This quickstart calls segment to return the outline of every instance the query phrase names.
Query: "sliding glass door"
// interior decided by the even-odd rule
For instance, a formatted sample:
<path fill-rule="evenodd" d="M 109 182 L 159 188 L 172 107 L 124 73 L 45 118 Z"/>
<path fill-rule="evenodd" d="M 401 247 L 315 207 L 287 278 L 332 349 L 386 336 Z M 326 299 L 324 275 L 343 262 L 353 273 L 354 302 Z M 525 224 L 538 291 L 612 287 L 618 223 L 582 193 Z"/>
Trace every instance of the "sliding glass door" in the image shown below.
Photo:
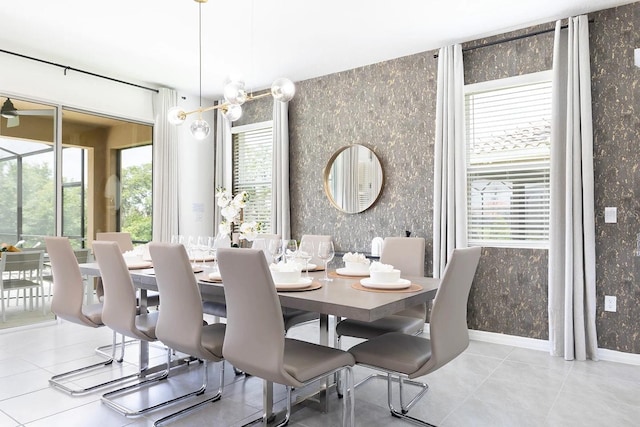
<path fill-rule="evenodd" d="M 55 159 L 54 146 L 57 110 L 54 106 L 31 102 L 15 98 L 0 97 L 1 108 L 0 135 L 0 242 L 30 247 L 43 243 L 44 236 L 55 234 Z"/>
<path fill-rule="evenodd" d="M 19 242 L 25 248 L 43 244 L 45 236 L 57 235 L 57 226 L 61 235 L 69 237 L 76 248 L 86 247 L 98 231 L 129 231 L 136 242 L 151 241 L 152 171 L 152 126 L 105 116 L 0 95 L 2 110 L 0 122 L 0 243 L 15 244 Z M 60 172 L 60 183 L 56 186 L 56 166 Z M 55 144 L 58 137 L 61 144 Z"/>

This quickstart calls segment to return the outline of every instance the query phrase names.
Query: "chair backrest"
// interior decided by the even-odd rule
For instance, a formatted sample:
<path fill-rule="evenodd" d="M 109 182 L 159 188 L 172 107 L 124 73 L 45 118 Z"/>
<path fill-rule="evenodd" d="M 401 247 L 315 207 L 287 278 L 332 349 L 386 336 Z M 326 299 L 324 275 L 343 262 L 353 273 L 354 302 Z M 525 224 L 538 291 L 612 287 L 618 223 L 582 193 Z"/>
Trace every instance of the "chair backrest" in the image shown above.
<path fill-rule="evenodd" d="M 227 310 L 227 323 L 222 356 L 235 367 L 258 377 L 280 384 L 299 384 L 284 369 L 284 352 L 285 332 L 282 311 L 277 293 L 266 260 L 259 249 L 220 248 L 217 253 L 219 267 L 224 285 Z"/>
<path fill-rule="evenodd" d="M 135 290 L 131 276 L 117 242 L 109 241 L 93 241 L 93 247 L 94 255 L 99 266 L 104 290 L 104 297 L 102 317 L 103 323 L 116 332 L 129 336 L 137 336 L 135 322 L 137 308 Z"/>
<path fill-rule="evenodd" d="M 24 272 L 29 273 L 29 276 L 41 279 L 41 275 L 43 263 L 43 250 L 38 251 L 14 252 L 4 252 L 0 258 L 0 271 L 5 272 Z"/>
<path fill-rule="evenodd" d="M 186 353 L 199 358 L 207 359 L 209 353 L 202 349 L 201 344 L 203 321 L 202 300 L 195 276 L 186 251 L 182 244 L 174 244 L 153 242 L 149 244 L 149 249 L 153 263 L 161 304 L 156 330 L 156 336 L 166 345 L 172 349 Z"/>
<path fill-rule="evenodd" d="M 126 232 L 97 232 L 96 235 L 96 241 L 108 241 L 117 242 L 121 252 L 122 253 L 128 252 L 133 250 L 133 244 L 132 239 L 130 233 Z"/>
<path fill-rule="evenodd" d="M 91 250 L 92 249 L 85 248 L 83 249 L 77 249 L 73 251 L 78 263 L 87 263 L 92 261 Z"/>
<path fill-rule="evenodd" d="M 53 278 L 53 294 L 51 306 L 51 311 L 61 318 L 74 323 L 93 326 L 99 326 L 86 319 L 82 312 L 82 306 L 84 295 L 84 288 L 82 276 L 78 266 L 78 262 L 70 243 L 67 237 L 45 237 Z"/>
<path fill-rule="evenodd" d="M 419 376 L 424 372 L 429 372 L 439 368 L 455 358 L 467 348 L 469 343 L 467 320 L 467 305 L 469 293 L 481 254 L 481 246 L 462 249 L 454 249 L 453 253 L 445 268 L 440 285 L 433 303 L 430 319 L 431 358 L 414 376 Z"/>
<path fill-rule="evenodd" d="M 304 234 L 301 239 L 301 246 L 303 241 L 309 240 L 313 243 L 314 251 L 310 260 L 309 263 L 315 264 L 319 266 L 324 265 L 324 261 L 317 256 L 317 250 L 319 242 L 328 242 L 332 240 L 332 235 L 312 235 Z"/>
<path fill-rule="evenodd" d="M 381 263 L 393 265 L 397 269 L 401 270 L 402 276 L 424 276 L 425 252 L 425 239 L 416 237 L 386 237 L 383 242 L 380 258 Z"/>

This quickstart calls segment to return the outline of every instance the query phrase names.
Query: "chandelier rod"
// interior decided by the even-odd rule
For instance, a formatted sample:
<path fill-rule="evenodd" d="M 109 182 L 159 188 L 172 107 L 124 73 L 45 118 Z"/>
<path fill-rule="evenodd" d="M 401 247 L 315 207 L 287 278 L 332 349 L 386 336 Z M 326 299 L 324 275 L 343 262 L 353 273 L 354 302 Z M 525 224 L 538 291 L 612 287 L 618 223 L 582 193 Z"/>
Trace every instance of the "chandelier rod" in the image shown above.
<path fill-rule="evenodd" d="M 199 25 L 198 29 L 199 37 L 199 104 L 202 108 L 202 21 L 201 12 L 202 2 L 198 2 L 199 10 Z"/>

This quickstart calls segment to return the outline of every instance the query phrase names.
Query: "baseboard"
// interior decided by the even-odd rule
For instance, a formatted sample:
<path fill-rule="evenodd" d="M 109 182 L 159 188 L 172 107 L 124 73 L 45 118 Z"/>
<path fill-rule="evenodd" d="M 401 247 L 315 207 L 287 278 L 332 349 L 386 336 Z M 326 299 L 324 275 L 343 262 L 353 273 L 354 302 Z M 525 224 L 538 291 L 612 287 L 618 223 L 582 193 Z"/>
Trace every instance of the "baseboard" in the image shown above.
<path fill-rule="evenodd" d="M 523 348 L 541 351 L 549 351 L 549 344 L 548 340 L 544 340 L 525 337 L 515 336 L 498 333 L 474 330 L 469 330 L 469 336 L 471 340 L 486 342 Z"/>
<path fill-rule="evenodd" d="M 469 336 L 471 340 L 511 346 L 521 348 L 543 351 L 549 352 L 549 341 L 524 337 L 508 335 L 499 333 L 474 330 L 469 330 Z M 640 354 L 623 352 L 606 349 L 598 349 L 598 356 L 599 360 L 635 365 L 640 365 Z M 424 334 L 429 336 L 429 324 L 425 324 Z"/>

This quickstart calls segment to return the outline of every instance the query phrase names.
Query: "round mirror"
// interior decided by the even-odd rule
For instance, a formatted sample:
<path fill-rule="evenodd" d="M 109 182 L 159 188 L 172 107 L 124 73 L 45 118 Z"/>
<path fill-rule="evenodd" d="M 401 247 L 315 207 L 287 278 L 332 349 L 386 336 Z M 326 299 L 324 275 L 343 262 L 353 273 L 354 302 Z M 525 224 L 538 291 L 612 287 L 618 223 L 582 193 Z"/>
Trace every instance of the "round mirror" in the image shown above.
<path fill-rule="evenodd" d="M 373 151 L 364 146 L 358 144 L 343 147 L 333 154 L 324 171 L 324 188 L 329 201 L 338 209 L 347 213 L 359 213 L 369 208 L 377 199 L 381 193 L 383 182 L 383 174 L 380 161 Z"/>

